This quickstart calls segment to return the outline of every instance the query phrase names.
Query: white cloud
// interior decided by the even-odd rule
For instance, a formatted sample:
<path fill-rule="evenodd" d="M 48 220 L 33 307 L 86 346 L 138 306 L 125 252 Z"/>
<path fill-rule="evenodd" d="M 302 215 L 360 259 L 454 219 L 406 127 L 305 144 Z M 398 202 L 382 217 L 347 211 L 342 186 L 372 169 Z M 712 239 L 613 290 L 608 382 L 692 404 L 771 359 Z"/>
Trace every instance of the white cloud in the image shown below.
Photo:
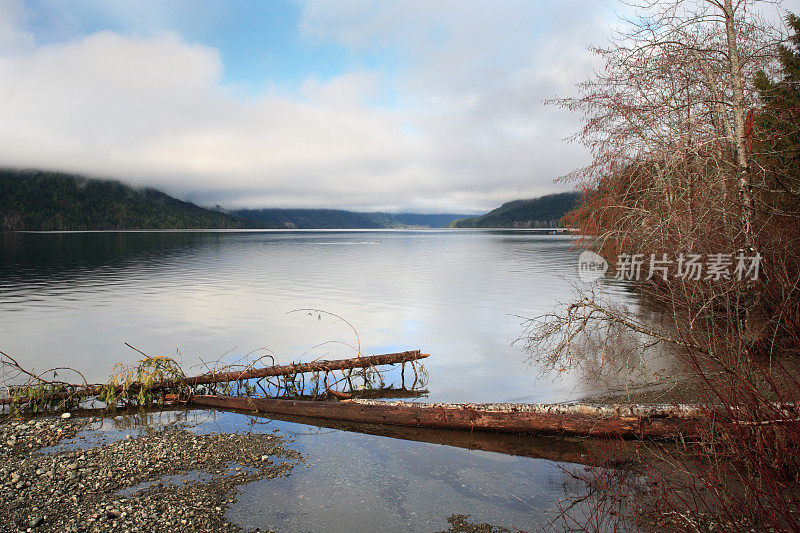
<path fill-rule="evenodd" d="M 606 2 L 569 1 L 560 3 L 410 2 L 373 3 L 366 9 L 361 2 L 343 0 L 331 3 L 306 1 L 301 25 L 308 39 L 333 40 L 358 50 L 384 49 L 398 57 L 397 71 L 387 73 L 360 71 L 321 81 L 312 75 L 293 96 L 272 91 L 255 98 L 222 82 L 223 66 L 216 49 L 187 42 L 173 32 L 150 38 L 101 32 L 63 43 L 35 46 L 22 28 L 21 14 L 0 18 L 0 160 L 4 165 L 55 168 L 120 178 L 135 184 L 155 185 L 182 196 L 230 206 L 313 206 L 444 211 L 485 210 L 505 200 L 563 189 L 551 180 L 586 161 L 584 150 L 561 140 L 577 128 L 577 118 L 542 104 L 541 99 L 571 93 L 574 82 L 586 77 L 594 61 L 585 49 L 590 40 L 602 38 L 611 13 Z M 389 88 L 398 91 L 397 106 L 376 105 Z M 15 4 L 2 4 L 0 8 L 14 12 Z"/>
<path fill-rule="evenodd" d="M 6 52 L 12 52 L 27 48 L 33 45 L 33 36 L 29 33 L 21 29 L 25 18 L 25 11 L 23 6 L 20 2 L 13 0 L 0 0 L 0 53 Z"/>

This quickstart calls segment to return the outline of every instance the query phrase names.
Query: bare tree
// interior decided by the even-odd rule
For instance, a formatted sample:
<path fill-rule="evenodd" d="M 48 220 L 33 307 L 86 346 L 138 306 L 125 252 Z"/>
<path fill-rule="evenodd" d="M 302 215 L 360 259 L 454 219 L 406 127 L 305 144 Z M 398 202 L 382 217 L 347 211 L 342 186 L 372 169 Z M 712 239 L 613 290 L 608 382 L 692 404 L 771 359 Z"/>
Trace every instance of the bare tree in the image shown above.
<path fill-rule="evenodd" d="M 761 102 L 756 79 L 774 78 L 781 69 L 779 49 L 783 31 L 767 22 L 759 10 L 776 2 L 751 0 L 639 0 L 622 30 L 614 34 L 607 46 L 595 48 L 605 67 L 579 86 L 580 96 L 550 102 L 584 114 L 585 126 L 574 138 L 592 149 L 591 164 L 568 175 L 586 191 L 586 200 L 571 216 L 570 225 L 581 229 L 586 243 L 613 261 L 620 254 L 652 256 L 719 253 L 764 254 L 759 280 L 655 277 L 635 283 L 643 304 L 659 310 L 658 318 L 620 308 L 591 292 L 583 292 L 557 312 L 529 321 L 523 338 L 532 358 L 553 368 L 591 367 L 597 375 L 617 373 L 620 359 L 637 364 L 619 353 L 633 345 L 662 347 L 691 377 L 697 401 L 745 415 L 740 428 L 723 434 L 709 426 L 702 443 L 689 447 L 691 466 L 684 457 L 666 462 L 679 468 L 648 472 L 648 478 L 660 487 L 656 510 L 678 529 L 717 529 L 735 531 L 747 528 L 786 530 L 800 529 L 800 420 L 794 410 L 800 401 L 797 365 L 791 357 L 800 354 L 800 213 L 796 196 L 765 186 L 768 169 L 759 163 L 761 147 L 774 145 L 752 119 Z M 773 154 L 772 166 L 781 164 L 780 156 Z"/>
<path fill-rule="evenodd" d="M 710 230 L 724 228 L 726 244 L 732 249 L 755 249 L 757 245 L 754 198 L 746 134 L 748 110 L 757 105 L 758 95 L 753 82 L 757 71 L 774 72 L 776 68 L 775 48 L 782 35 L 758 14 L 756 0 L 646 1 L 635 6 L 636 14 L 627 21 L 626 29 L 613 35 L 609 46 L 593 49 L 604 61 L 604 70 L 580 85 L 581 96 L 551 102 L 587 116 L 584 128 L 574 138 L 590 147 L 594 156 L 590 165 L 569 175 L 590 190 L 604 189 L 603 203 L 591 206 L 594 232 L 613 249 L 644 243 L 650 251 L 654 240 L 673 250 L 675 243 L 696 245 L 709 240 L 719 247 L 720 235 L 713 239 L 701 238 Z"/>

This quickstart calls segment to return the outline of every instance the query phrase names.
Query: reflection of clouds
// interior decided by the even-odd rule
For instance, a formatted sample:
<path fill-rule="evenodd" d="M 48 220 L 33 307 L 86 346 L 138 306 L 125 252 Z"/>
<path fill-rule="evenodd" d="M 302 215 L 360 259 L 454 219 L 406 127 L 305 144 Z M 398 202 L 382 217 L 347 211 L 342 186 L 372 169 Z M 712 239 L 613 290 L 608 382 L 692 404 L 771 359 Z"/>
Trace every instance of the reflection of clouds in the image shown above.
<path fill-rule="evenodd" d="M 349 326 L 329 317 L 285 312 L 302 308 L 315 308 L 337 313 L 357 327 L 365 354 L 418 348 L 432 355 L 424 363 L 430 375 L 431 398 L 450 401 L 556 400 L 572 393 L 577 377 L 534 382 L 538 372 L 527 365 L 521 347 L 509 345 L 522 331 L 516 315 L 533 316 L 547 311 L 570 295 L 567 279 L 574 279 L 576 254 L 569 239 L 508 232 L 445 233 L 374 232 L 356 239 L 346 233 L 264 233 L 197 234 L 195 245 L 172 250 L 170 254 L 151 253 L 144 269 L 136 262 L 112 262 L 81 275 L 42 285 L 12 278 L 13 290 L 0 292 L 26 295 L 12 303 L 2 295 L 0 310 L 12 305 L 22 310 L 0 314 L 4 349 L 39 369 L 66 362 L 89 373 L 92 380 L 105 379 L 114 363 L 134 361 L 140 355 L 122 345 L 126 341 L 150 354 L 174 355 L 177 347 L 183 364 L 189 367 L 224 356 L 232 362 L 262 345 L 274 350 L 278 363 L 293 361 L 315 344 L 334 339 L 356 344 Z M 339 344 L 326 344 L 302 358 L 351 356 L 352 350 Z M 348 242 L 381 240 L 382 246 L 312 246 L 313 241 Z M 40 235 L 25 235 L 35 241 Z"/>
<path fill-rule="evenodd" d="M 544 520 L 557 516 L 556 502 L 566 497 L 578 497 L 585 489 L 579 486 L 565 491 L 562 486 L 571 478 L 560 463 L 501 454 L 341 431 L 304 435 L 306 426 L 274 420 L 273 425 L 295 437 L 290 446 L 308 454 L 307 463 L 311 467 L 294 470 L 291 476 L 245 485 L 228 512 L 231 520 L 247 529 L 268 525 L 277 530 L 327 530 L 354 531 L 364 529 L 365 525 L 374 530 L 401 531 L 437 531 L 446 527 L 445 518 L 454 513 L 472 514 L 487 522 L 532 530 Z M 241 424 L 242 415 L 226 413 L 220 415 L 228 425 Z M 301 494 L 303 505 L 296 505 Z"/>

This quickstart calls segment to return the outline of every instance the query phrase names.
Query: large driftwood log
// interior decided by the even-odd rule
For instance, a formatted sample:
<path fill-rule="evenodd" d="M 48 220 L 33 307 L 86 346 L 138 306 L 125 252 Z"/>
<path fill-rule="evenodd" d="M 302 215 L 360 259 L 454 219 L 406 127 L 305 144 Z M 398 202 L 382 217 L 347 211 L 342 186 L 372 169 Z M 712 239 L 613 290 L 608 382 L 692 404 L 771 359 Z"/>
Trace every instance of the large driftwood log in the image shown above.
<path fill-rule="evenodd" d="M 647 443 L 634 440 L 612 441 L 574 437 L 536 436 L 520 433 L 450 430 L 335 420 L 314 417 L 247 412 L 249 415 L 331 429 L 404 440 L 451 446 L 472 450 L 488 451 L 509 455 L 594 466 L 609 467 L 629 462 L 633 459 L 643 460 L 642 456 L 652 450 Z M 71 410 L 73 416 L 105 416 L 109 414 L 103 407 Z M 145 413 L 167 413 L 175 411 L 175 404 L 147 408 Z M 116 410 L 115 415 L 140 415 L 143 411 L 136 406 Z M 657 460 L 665 456 L 651 452 L 644 460 Z M 170 400 L 184 406 L 175 395 L 168 395 Z M 195 407 L 202 410 L 206 407 Z"/>
<path fill-rule="evenodd" d="M 503 454 L 579 464 L 590 466 L 611 466 L 628 460 L 640 453 L 644 453 L 643 442 L 634 440 L 621 441 L 557 436 L 537 436 L 521 433 L 453 430 L 347 421 L 324 418 L 266 413 L 254 413 L 250 415 L 267 417 L 273 420 L 279 420 L 351 432 L 387 437 L 404 440 L 444 445 L 473 450 L 489 451 Z"/>
<path fill-rule="evenodd" d="M 688 406 L 668 407 L 630 406 L 600 407 L 573 405 L 529 404 L 454 404 L 349 400 L 341 402 L 314 402 L 290 400 L 195 395 L 188 400 L 192 405 L 208 407 L 323 418 L 336 420 L 446 429 L 472 430 L 551 435 L 567 435 L 593 437 L 670 439 L 696 436 L 704 411 Z"/>
<path fill-rule="evenodd" d="M 224 372 L 211 372 L 177 381 L 169 380 L 153 383 L 148 390 L 156 391 L 183 386 L 193 387 L 203 385 L 286 375 L 310 372 L 328 372 L 336 370 L 356 369 L 409 362 L 429 357 L 417 350 L 375 355 L 337 360 L 324 360 L 305 363 L 296 363 L 251 369 L 246 368 L 241 370 Z M 88 398 L 99 395 L 107 385 L 96 384 L 82 387 L 77 387 L 72 391 L 63 392 L 40 397 L 22 398 L 17 401 L 17 405 L 23 405 L 31 401 L 68 399 L 78 394 Z M 132 383 L 126 389 L 130 391 L 137 391 L 142 387 L 142 383 Z M 0 405 L 8 405 L 15 403 L 11 397 L 0 398 Z M 122 393 L 123 387 L 119 386 L 116 394 Z"/>

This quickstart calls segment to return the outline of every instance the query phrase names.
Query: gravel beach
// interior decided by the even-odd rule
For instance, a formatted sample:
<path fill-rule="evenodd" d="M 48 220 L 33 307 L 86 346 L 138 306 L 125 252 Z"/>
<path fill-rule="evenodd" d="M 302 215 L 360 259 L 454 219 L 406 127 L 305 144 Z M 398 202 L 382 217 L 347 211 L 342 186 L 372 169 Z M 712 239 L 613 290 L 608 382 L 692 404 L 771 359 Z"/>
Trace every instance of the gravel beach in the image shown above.
<path fill-rule="evenodd" d="M 127 435 L 110 442 L 89 443 L 85 446 L 56 446 L 76 439 L 79 434 L 91 433 L 91 428 L 100 418 L 64 417 L 37 418 L 29 420 L 7 420 L 0 425 L 0 531 L 240 531 L 239 527 L 225 520 L 226 505 L 235 501 L 237 486 L 263 479 L 287 476 L 303 459 L 299 453 L 284 446 L 285 440 L 278 435 L 265 433 L 195 434 L 183 428 L 166 427 L 135 436 Z"/>

